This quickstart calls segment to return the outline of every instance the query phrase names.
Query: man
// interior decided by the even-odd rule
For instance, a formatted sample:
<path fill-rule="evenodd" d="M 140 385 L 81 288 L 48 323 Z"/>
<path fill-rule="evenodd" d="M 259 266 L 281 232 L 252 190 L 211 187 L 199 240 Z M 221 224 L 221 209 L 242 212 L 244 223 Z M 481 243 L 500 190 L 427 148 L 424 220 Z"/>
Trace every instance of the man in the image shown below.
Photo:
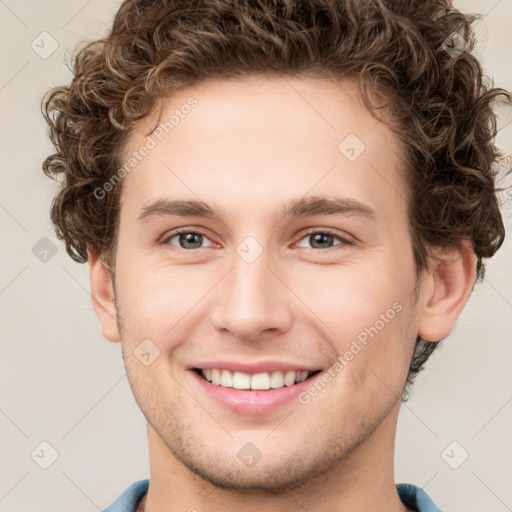
<path fill-rule="evenodd" d="M 225 0 L 203 2 L 127 0 L 122 4 L 106 39 L 88 44 L 77 56 L 73 84 L 51 91 L 43 109 L 58 151 L 43 163 L 46 174 L 65 178 L 52 207 L 52 221 L 74 260 L 89 263 L 93 304 L 106 340 L 120 342 L 131 389 L 147 420 L 151 477 L 130 486 L 106 511 L 378 511 L 439 511 L 425 491 L 411 484 L 395 484 L 393 472 L 394 441 L 400 402 L 437 343 L 449 335 L 488 259 L 502 246 L 504 234 L 492 169 L 496 158 L 491 101 L 504 90 L 484 88 L 480 63 L 472 55 L 471 17 L 453 10 L 448 1 L 408 2 L 342 0 L 232 2 Z"/>

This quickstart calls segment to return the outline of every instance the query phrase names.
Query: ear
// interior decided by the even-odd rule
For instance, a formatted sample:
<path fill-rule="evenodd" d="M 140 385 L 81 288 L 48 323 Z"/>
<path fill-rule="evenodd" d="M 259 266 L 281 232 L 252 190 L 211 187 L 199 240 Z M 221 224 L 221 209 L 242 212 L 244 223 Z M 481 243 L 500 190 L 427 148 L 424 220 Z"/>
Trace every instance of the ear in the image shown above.
<path fill-rule="evenodd" d="M 88 259 L 90 279 L 90 283 L 93 307 L 100 323 L 102 334 L 106 339 L 112 342 L 120 342 L 120 337 L 117 319 L 117 309 L 115 304 L 112 277 L 111 271 L 96 252 L 88 249 Z"/>
<path fill-rule="evenodd" d="M 453 329 L 458 318 L 462 312 L 472 291 L 476 276 L 476 259 L 471 242 L 464 240 L 460 247 L 436 248 L 432 250 L 436 258 L 432 260 L 432 268 L 427 277 L 421 284 L 420 307 L 418 319 L 418 335 L 425 341 L 438 341 L 448 336 Z"/>

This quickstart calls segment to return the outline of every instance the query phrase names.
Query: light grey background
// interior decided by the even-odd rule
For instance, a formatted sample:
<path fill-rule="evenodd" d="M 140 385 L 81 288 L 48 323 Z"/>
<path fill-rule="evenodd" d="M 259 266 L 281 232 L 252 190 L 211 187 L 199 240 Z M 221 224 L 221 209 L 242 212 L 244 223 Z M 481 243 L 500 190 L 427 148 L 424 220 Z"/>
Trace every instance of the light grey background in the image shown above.
<path fill-rule="evenodd" d="M 49 206 L 57 187 L 42 175 L 41 162 L 51 151 L 39 106 L 42 95 L 49 87 L 69 82 L 71 74 L 64 64 L 78 41 L 104 36 L 120 0 L 58 1 L 0 0 L 1 55 L 0 90 L 2 161 L 0 193 L 1 253 L 0 292 L 1 351 L 0 364 L 0 512 L 93 511 L 103 509 L 133 481 L 149 476 L 145 420 L 132 397 L 122 363 L 120 346 L 103 340 L 90 301 L 87 267 L 71 261 L 62 244 L 54 238 L 49 219 Z M 509 232 L 504 245 L 490 262 L 485 282 L 478 285 L 448 341 L 430 360 L 427 370 L 418 378 L 413 398 L 400 410 L 396 449 L 396 481 L 414 483 L 425 488 L 441 508 L 451 512 L 512 511 L 512 279 L 510 271 L 512 259 L 512 198 L 502 206 Z M 512 91 L 512 0 L 489 1 L 465 0 L 455 4 L 464 10 L 489 14 L 477 25 L 481 43 L 476 53 L 484 60 L 485 72 L 500 86 Z M 506 152 L 512 152 L 512 130 L 509 118 L 497 141 Z M 43 58 L 30 46 L 34 40 L 40 53 L 51 49 L 49 36 L 39 36 L 45 30 L 60 46 L 50 57 Z M 58 458 L 45 470 L 39 465 L 50 462 L 51 450 L 41 442 L 48 442 L 58 453 Z M 44 236 L 58 253 L 45 255 Z M 449 466 L 459 464 L 466 451 L 470 456 L 456 470 Z"/>

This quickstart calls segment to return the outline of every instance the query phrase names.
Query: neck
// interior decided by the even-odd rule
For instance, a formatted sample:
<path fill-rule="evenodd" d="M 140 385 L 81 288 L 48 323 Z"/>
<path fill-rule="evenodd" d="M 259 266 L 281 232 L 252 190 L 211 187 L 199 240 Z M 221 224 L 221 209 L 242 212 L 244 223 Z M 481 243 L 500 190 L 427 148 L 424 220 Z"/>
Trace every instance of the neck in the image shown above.
<path fill-rule="evenodd" d="M 150 456 L 150 485 L 147 493 L 138 505 L 137 512 L 159 512 L 192 511 L 211 512 L 222 510 L 228 512 L 242 510 L 249 512 L 295 512 L 299 510 L 318 512 L 327 510 L 336 511 L 366 512 L 376 510 L 383 512 L 406 512 L 410 510 L 399 500 L 394 481 L 394 448 L 399 402 L 390 413 L 370 436 L 346 457 L 313 478 L 293 489 L 288 488 L 280 492 L 250 491 L 246 490 L 242 492 L 217 486 L 192 472 L 173 455 L 156 431 L 148 424 L 148 437 Z"/>

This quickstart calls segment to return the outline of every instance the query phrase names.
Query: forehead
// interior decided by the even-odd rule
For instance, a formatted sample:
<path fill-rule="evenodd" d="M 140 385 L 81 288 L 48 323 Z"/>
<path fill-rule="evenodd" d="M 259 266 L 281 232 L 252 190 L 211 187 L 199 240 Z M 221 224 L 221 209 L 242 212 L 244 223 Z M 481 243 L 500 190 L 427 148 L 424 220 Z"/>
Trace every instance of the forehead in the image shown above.
<path fill-rule="evenodd" d="M 313 78 L 281 77 L 258 77 L 235 80 L 213 80 L 177 92 L 172 97 L 159 99 L 151 115 L 139 122 L 126 145 L 124 155 L 125 160 L 151 140 L 152 147 L 125 178 L 121 202 L 129 201 L 140 208 L 151 199 L 157 197 L 207 199 L 222 203 L 228 202 L 237 211 L 274 206 L 279 209 L 288 199 L 309 194 L 318 195 L 336 193 L 374 204 L 377 209 L 391 215 L 397 206 L 402 208 L 405 188 L 401 175 L 403 167 L 403 152 L 395 134 L 382 123 L 376 120 L 363 104 L 355 80 L 334 81 Z"/>

